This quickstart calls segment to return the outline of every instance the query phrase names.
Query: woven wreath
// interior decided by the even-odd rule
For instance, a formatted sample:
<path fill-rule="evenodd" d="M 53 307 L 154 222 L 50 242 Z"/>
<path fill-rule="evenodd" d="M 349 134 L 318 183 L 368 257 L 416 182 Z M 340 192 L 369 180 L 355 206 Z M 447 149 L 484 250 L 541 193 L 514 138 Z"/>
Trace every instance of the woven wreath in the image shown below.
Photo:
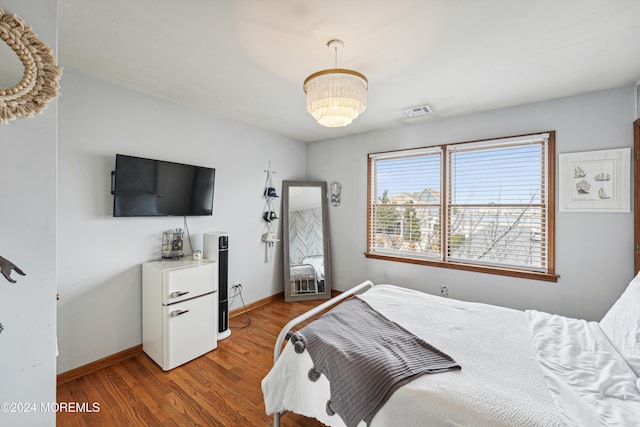
<path fill-rule="evenodd" d="M 24 73 L 21 81 L 13 87 L 8 89 L 0 89 L 0 123 L 6 124 L 17 117 L 31 117 L 45 109 L 48 102 L 58 96 L 58 81 L 62 74 L 62 67 L 58 66 L 51 48 L 45 43 L 39 40 L 36 34 L 32 31 L 31 27 L 26 25 L 23 20 L 15 15 L 5 14 L 4 10 L 0 7 L 0 39 L 6 43 L 18 56 L 24 67 Z"/>

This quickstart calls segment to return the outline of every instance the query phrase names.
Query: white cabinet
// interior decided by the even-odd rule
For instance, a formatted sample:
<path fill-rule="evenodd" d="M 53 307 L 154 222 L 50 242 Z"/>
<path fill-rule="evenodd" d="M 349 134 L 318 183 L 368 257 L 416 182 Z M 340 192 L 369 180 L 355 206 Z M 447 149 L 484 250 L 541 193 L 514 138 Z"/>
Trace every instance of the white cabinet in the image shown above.
<path fill-rule="evenodd" d="M 210 260 L 162 260 L 142 264 L 142 279 L 143 351 L 148 355 L 165 371 L 185 363 L 212 350 L 217 347 L 218 315 L 218 271 L 216 263 Z"/>

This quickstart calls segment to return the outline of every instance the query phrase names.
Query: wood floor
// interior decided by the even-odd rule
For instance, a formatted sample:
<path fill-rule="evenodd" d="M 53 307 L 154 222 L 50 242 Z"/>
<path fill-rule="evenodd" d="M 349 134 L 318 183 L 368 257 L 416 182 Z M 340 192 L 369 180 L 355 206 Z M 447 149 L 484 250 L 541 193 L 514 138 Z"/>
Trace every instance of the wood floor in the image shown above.
<path fill-rule="evenodd" d="M 164 372 L 144 353 L 57 387 L 57 399 L 59 403 L 70 402 L 87 403 L 88 408 L 92 408 L 94 403 L 99 405 L 99 412 L 57 412 L 57 425 L 66 427 L 81 426 L 273 426 L 273 417 L 265 414 L 263 399 L 260 383 L 271 367 L 273 358 L 273 346 L 280 330 L 290 319 L 316 305 L 317 301 L 288 303 L 278 300 L 250 311 L 251 325 L 243 328 L 248 322 L 247 315 L 239 315 L 230 319 L 231 337 L 219 342 L 216 350 L 168 372 Z M 281 419 L 281 426 L 324 426 L 316 420 L 288 412 Z"/>

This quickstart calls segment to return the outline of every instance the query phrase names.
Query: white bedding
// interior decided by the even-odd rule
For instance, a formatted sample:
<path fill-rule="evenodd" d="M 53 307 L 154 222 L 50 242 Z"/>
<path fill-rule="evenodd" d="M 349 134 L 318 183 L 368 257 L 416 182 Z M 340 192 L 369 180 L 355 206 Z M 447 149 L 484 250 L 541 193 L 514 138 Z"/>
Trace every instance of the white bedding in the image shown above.
<path fill-rule="evenodd" d="M 324 256 L 320 255 L 315 256 L 310 256 L 303 259 L 303 264 L 309 264 L 313 266 L 315 273 L 317 282 L 324 280 Z"/>
<path fill-rule="evenodd" d="M 563 424 L 537 362 L 524 312 L 498 307 L 443 298 L 390 285 L 379 285 L 359 296 L 381 313 L 452 357 L 462 366 L 462 370 L 422 376 L 397 390 L 372 420 L 371 427 L 476 426 L 559 426 Z M 328 416 L 324 408 L 330 395 L 328 381 L 323 377 L 314 383 L 307 379 L 307 374 L 312 365 L 308 352 L 296 354 L 289 343 L 262 384 L 267 414 L 287 410 L 315 418 L 330 426 L 345 426 L 338 415 Z"/>
<path fill-rule="evenodd" d="M 597 322 L 590 322 L 534 311 L 526 311 L 539 363 L 551 394 L 567 426 L 640 426 L 640 392 L 636 387 L 636 375 L 628 364 L 606 337 Z"/>

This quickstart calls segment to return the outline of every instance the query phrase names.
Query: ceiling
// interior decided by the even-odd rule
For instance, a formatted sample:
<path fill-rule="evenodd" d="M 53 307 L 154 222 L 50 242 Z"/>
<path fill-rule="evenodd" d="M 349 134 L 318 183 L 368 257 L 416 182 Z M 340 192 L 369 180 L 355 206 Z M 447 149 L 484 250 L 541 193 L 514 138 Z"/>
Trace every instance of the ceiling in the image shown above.
<path fill-rule="evenodd" d="M 637 83 L 640 77 L 640 0 L 282 0 L 95 0 L 59 0 L 59 27 L 58 58 L 62 65 L 192 108 L 282 134 L 301 141 L 316 141 L 401 125 L 478 112 Z M 369 78 L 368 108 L 351 126 L 330 129 L 319 126 L 306 111 L 302 83 L 309 74 L 334 66 L 334 52 L 325 45 L 332 38 L 341 38 L 346 46 L 338 52 L 338 66 L 359 71 Z M 428 103 L 434 113 L 417 118 L 408 118 L 403 110 Z"/>

